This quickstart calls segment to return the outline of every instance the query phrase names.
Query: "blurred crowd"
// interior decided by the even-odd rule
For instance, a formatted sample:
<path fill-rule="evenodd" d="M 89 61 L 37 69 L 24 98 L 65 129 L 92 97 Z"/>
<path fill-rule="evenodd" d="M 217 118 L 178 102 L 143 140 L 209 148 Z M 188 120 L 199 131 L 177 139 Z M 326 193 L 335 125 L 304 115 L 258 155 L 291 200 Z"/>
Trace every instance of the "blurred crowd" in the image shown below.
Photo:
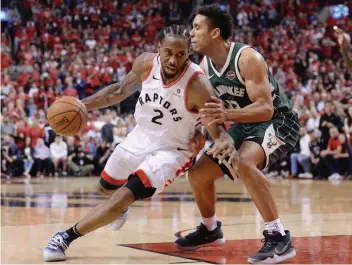
<path fill-rule="evenodd" d="M 124 1 L 97 0 L 24 0 L 12 12 L 12 19 L 2 24 L 1 41 L 1 103 L 2 175 L 10 176 L 98 175 L 116 144 L 120 143 L 135 126 L 135 121 L 132 115 L 138 92 L 122 103 L 111 108 L 89 113 L 89 122 L 81 137 L 58 138 L 46 122 L 46 110 L 58 95 L 68 95 L 85 98 L 108 84 L 122 80 L 131 67 L 135 57 L 143 51 L 155 52 L 158 32 L 166 25 L 174 23 L 190 24 L 197 2 L 189 0 L 171 1 L 144 0 Z M 352 23 L 348 16 L 337 20 L 329 17 L 324 23 L 319 19 L 317 11 L 321 10 L 323 4 L 332 4 L 336 1 L 312 1 L 279 0 L 251 1 L 219 1 L 223 8 L 228 9 L 234 17 L 235 29 L 233 41 L 247 43 L 253 46 L 262 53 L 283 90 L 289 95 L 300 118 L 302 136 L 296 150 L 271 168 L 269 174 L 338 179 L 351 175 L 352 112 L 352 74 L 344 65 L 332 27 L 336 25 L 352 34 Z M 194 54 L 191 59 L 198 63 L 202 57 Z M 352 7 L 351 1 L 347 1 L 351 13 Z M 214 1 L 202 1 L 207 4 Z"/>

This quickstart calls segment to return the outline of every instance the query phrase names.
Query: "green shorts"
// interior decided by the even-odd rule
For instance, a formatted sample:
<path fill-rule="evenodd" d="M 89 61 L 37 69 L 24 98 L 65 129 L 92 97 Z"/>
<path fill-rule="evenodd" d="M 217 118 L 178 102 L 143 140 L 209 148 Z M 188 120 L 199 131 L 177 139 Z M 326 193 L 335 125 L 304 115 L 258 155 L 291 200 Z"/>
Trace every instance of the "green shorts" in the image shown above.
<path fill-rule="evenodd" d="M 295 112 L 287 112 L 285 113 L 277 113 L 270 121 L 257 123 L 234 123 L 228 131 L 234 140 L 236 149 L 239 149 L 244 141 L 253 141 L 257 143 L 262 147 L 266 157 L 265 163 L 265 167 L 270 166 L 281 158 L 298 143 L 299 135 L 299 126 L 298 117 Z M 220 166 L 225 174 L 231 177 L 228 169 L 222 163 Z M 217 163 L 218 163 L 218 159 L 209 155 L 207 156 Z"/>

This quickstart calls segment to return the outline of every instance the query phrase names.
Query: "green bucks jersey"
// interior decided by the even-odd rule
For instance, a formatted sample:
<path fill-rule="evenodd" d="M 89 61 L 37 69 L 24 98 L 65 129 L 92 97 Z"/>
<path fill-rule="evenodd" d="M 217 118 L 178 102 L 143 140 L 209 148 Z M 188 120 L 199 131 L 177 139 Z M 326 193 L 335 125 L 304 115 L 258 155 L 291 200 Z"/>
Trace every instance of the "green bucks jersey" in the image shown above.
<path fill-rule="evenodd" d="M 243 49 L 251 46 L 239 43 L 231 43 L 230 50 L 225 64 L 220 72 L 217 71 L 210 59 L 206 55 L 204 60 L 206 73 L 214 89 L 215 95 L 226 103 L 227 108 L 243 108 L 252 103 L 248 95 L 246 88 L 245 83 L 240 74 L 238 66 L 238 60 Z M 275 108 L 275 114 L 279 112 L 286 112 L 290 111 L 292 106 L 291 103 L 287 97 L 279 88 L 278 84 L 268 68 L 268 76 L 272 91 L 274 110 Z"/>

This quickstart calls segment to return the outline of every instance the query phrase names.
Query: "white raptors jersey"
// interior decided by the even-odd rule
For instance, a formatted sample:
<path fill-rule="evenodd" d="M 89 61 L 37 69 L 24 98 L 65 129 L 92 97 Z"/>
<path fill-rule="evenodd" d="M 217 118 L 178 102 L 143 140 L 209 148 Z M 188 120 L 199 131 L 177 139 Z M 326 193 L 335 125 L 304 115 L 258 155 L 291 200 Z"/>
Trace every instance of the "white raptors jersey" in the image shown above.
<path fill-rule="evenodd" d="M 142 141 L 146 140 L 153 144 L 159 144 L 171 147 L 182 148 L 187 149 L 188 140 L 193 137 L 196 127 L 200 124 L 197 113 L 188 110 L 187 103 L 187 87 L 189 82 L 192 77 L 198 74 L 204 74 L 201 68 L 189 60 L 185 68 L 176 80 L 167 85 L 164 84 L 161 74 L 160 54 L 157 54 L 153 61 L 152 65 L 142 83 L 142 89 L 138 101 L 136 105 L 135 114 L 138 130 L 142 131 L 147 139 L 139 139 Z"/>

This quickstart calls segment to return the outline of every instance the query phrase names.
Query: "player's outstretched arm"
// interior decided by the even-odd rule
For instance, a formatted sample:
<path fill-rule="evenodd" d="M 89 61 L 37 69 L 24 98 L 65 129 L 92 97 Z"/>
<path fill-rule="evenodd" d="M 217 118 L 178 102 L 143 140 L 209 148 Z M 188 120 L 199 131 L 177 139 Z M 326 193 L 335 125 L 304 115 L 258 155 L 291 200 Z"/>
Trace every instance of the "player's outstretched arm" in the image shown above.
<path fill-rule="evenodd" d="M 112 105 L 116 104 L 122 101 L 134 93 L 141 88 L 142 81 L 147 73 L 152 63 L 155 54 L 145 52 L 138 56 L 134 62 L 131 71 L 126 75 L 124 79 L 119 82 L 110 85 L 102 89 L 98 92 L 93 95 L 82 100 L 82 101 L 86 106 L 88 111 L 96 109 L 108 107 Z"/>

